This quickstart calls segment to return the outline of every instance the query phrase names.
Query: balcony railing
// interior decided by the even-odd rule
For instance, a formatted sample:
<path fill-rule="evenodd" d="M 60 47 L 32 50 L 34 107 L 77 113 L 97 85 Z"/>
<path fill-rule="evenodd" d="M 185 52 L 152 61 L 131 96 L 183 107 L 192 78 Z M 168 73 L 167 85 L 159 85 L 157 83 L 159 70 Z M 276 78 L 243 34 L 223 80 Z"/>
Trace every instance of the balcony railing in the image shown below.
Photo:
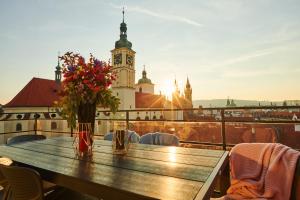
<path fill-rule="evenodd" d="M 256 107 L 234 107 L 179 109 L 146 109 L 120 110 L 114 114 L 107 110 L 97 110 L 96 117 L 95 135 L 100 137 L 109 131 L 117 129 L 121 127 L 133 130 L 142 135 L 148 132 L 166 132 L 175 134 L 180 138 L 181 146 L 217 148 L 227 149 L 236 144 L 242 142 L 279 142 L 300 150 L 300 106 L 258 106 Z M 28 132 L 39 134 L 39 133 L 52 135 L 67 134 L 73 135 L 73 130 L 69 128 L 65 120 L 61 117 L 59 112 L 13 112 L 0 114 L 0 143 L 2 138 L 2 144 L 9 137 L 13 135 Z"/>

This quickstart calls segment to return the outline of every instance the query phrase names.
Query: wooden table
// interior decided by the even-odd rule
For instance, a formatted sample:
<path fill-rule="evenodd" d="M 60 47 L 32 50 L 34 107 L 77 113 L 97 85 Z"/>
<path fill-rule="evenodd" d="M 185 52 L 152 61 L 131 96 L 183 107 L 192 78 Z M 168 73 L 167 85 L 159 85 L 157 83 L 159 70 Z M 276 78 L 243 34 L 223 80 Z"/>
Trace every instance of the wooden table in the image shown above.
<path fill-rule="evenodd" d="M 93 153 L 92 157 L 88 159 L 77 158 L 72 144 L 73 138 L 67 137 L 58 137 L 44 140 L 21 143 L 9 146 L 0 146 L 0 156 L 8 157 L 20 164 L 31 167 L 39 171 L 43 178 L 62 186 L 84 193 L 105 199 L 153 199 L 180 200 L 209 199 L 210 195 L 213 190 L 217 174 L 228 165 L 228 152 L 218 150 L 196 149 L 177 147 L 170 147 L 154 145 L 132 144 L 126 156 L 120 156 L 112 154 L 111 141 L 96 140 L 94 144 Z"/>

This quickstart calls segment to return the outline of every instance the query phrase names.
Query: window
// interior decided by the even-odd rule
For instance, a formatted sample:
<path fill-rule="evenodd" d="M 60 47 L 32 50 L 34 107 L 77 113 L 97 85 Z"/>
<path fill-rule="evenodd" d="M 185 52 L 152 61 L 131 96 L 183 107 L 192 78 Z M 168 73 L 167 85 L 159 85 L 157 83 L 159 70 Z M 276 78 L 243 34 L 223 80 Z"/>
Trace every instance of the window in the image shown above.
<path fill-rule="evenodd" d="M 139 91 L 140 92 L 142 92 L 142 88 L 140 86 Z"/>
<path fill-rule="evenodd" d="M 55 122 L 51 122 L 51 130 L 57 129 L 57 123 Z"/>
<path fill-rule="evenodd" d="M 17 123 L 16 126 L 16 131 L 22 131 L 22 124 L 21 123 Z"/>

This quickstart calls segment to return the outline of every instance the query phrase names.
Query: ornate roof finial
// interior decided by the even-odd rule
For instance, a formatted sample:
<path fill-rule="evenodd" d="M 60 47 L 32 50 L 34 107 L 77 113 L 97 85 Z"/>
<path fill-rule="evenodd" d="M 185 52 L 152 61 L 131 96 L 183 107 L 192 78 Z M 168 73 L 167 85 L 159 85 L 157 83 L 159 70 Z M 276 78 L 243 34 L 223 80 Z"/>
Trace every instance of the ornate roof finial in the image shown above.
<path fill-rule="evenodd" d="M 124 6 L 123 8 L 123 12 L 122 10 L 123 16 L 123 24 L 124 22 Z"/>
<path fill-rule="evenodd" d="M 142 76 L 145 80 L 147 78 L 146 75 L 145 65 L 143 65 L 144 68 L 142 74 Z"/>
<path fill-rule="evenodd" d="M 60 59 L 59 61 L 60 57 L 60 51 L 58 51 L 58 66 L 60 66 Z"/>

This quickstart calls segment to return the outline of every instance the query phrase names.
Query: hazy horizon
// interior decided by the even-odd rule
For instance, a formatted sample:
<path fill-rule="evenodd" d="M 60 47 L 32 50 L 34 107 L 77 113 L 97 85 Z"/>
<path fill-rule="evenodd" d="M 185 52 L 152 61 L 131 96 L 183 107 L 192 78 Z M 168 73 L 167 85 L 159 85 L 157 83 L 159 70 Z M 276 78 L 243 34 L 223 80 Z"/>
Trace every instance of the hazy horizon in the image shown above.
<path fill-rule="evenodd" d="M 146 65 L 147 75 L 155 85 L 156 93 L 165 92 L 174 81 L 175 76 L 182 89 L 188 75 L 193 91 L 193 100 L 210 99 L 238 99 L 266 101 L 300 100 L 299 84 L 300 70 L 300 11 L 300 1 L 292 0 L 283 1 L 275 0 L 255 0 L 251 1 L 235 0 L 206 1 L 200 2 L 196 0 L 186 1 L 139 1 L 135 0 L 129 1 L 102 1 L 90 0 L 82 2 L 78 0 L 70 1 L 62 1 L 56 0 L 50 1 L 30 0 L 26 1 L 10 0 L 5 0 L 0 2 L 0 43 L 1 77 L 0 104 L 6 104 L 34 77 L 54 79 L 54 71 L 57 64 L 57 53 L 69 51 L 80 52 L 84 57 L 92 53 L 98 58 L 107 61 L 111 57 L 110 53 L 119 37 L 119 27 L 122 20 L 121 8 L 125 6 L 125 20 L 128 30 L 128 40 L 132 42 L 134 51 L 136 51 L 136 81 L 140 78 L 144 65 Z"/>

